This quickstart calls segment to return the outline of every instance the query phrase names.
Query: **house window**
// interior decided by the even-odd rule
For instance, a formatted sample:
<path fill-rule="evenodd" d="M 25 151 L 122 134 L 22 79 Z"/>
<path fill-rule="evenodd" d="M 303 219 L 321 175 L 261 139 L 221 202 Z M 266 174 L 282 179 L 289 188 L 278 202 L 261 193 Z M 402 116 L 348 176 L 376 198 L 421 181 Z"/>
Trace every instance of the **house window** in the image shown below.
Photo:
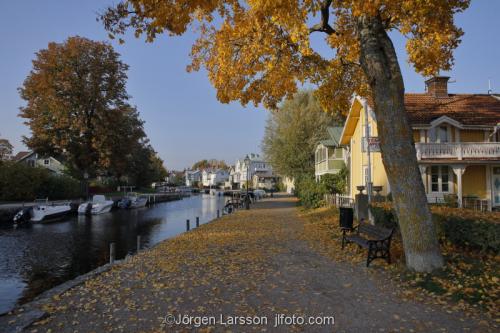
<path fill-rule="evenodd" d="M 431 169 L 431 191 L 434 192 L 450 192 L 449 185 L 449 181 L 450 179 L 449 174 L 449 170 L 448 166 L 432 166 Z"/>
<path fill-rule="evenodd" d="M 44 161 L 44 165 L 49 165 L 50 164 L 50 160 L 49 159 L 45 159 Z"/>
<path fill-rule="evenodd" d="M 448 133 L 449 135 L 448 131 L 449 129 L 447 125 L 441 125 L 441 126 L 433 128 L 430 131 L 430 141 L 433 142 L 440 143 L 444 143 L 449 142 L 448 137 L 449 139 Z"/>
<path fill-rule="evenodd" d="M 439 142 L 448 142 L 448 127 L 446 126 L 440 126 L 438 129 L 438 138 Z"/>

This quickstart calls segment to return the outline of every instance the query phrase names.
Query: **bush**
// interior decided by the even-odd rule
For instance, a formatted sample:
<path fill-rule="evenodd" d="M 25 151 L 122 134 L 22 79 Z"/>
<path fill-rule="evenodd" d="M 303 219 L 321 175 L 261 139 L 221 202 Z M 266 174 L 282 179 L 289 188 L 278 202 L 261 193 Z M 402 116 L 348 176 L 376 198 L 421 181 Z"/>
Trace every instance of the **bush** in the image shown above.
<path fill-rule="evenodd" d="M 79 182 L 68 176 L 62 175 L 53 175 L 47 169 L 39 167 L 31 167 L 23 163 L 7 162 L 2 162 L 0 165 L 0 200 L 7 201 L 24 201 L 33 200 L 37 198 L 62 199 L 67 199 L 79 197 L 81 193 L 81 188 Z"/>
<path fill-rule="evenodd" d="M 477 249 L 484 251 L 492 251 L 495 253 L 500 253 L 500 213 L 485 213 L 469 211 L 462 209 L 457 209 L 441 207 L 432 207 L 432 214 L 438 236 L 442 242 L 448 241 L 455 245 Z M 397 218 L 389 204 L 375 204 L 370 208 L 376 224 L 388 227 L 398 226 Z"/>
<path fill-rule="evenodd" d="M 313 176 L 304 175 L 297 180 L 295 188 L 297 197 L 299 198 L 301 204 L 307 208 L 317 208 L 324 204 L 324 195 L 326 192 L 323 184 L 316 182 Z"/>
<path fill-rule="evenodd" d="M 324 187 L 326 193 L 333 194 L 342 194 L 346 192 L 347 186 L 347 182 L 348 170 L 345 166 L 336 174 L 324 174 L 321 178 L 321 183 Z"/>

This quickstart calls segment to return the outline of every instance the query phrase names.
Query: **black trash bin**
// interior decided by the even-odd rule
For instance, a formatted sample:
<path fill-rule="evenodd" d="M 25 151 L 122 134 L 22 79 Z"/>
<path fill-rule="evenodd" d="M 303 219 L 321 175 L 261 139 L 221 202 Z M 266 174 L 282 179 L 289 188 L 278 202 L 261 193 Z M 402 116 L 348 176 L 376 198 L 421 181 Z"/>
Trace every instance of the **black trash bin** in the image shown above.
<path fill-rule="evenodd" d="M 352 229 L 353 227 L 353 208 L 341 207 L 339 209 L 340 213 L 339 220 L 340 226 L 341 228 Z"/>

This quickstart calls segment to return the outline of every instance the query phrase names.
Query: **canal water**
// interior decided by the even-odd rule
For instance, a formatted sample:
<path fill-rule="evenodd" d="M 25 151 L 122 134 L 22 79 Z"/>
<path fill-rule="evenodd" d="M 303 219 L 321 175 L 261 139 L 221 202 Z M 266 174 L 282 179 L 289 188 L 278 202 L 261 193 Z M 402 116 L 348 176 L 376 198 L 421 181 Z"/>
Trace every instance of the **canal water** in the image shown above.
<path fill-rule="evenodd" d="M 215 219 L 218 209 L 222 211 L 225 201 L 224 197 L 202 194 L 189 197 L 176 201 L 160 203 L 153 206 L 132 210 L 116 210 L 109 213 L 89 217 L 83 216 L 74 216 L 62 221 L 48 224 L 36 224 L 26 228 L 8 228 L 0 229 L 0 314 L 9 311 L 17 304 L 27 302 L 42 292 L 105 264 L 109 261 L 109 242 L 116 242 L 116 259 L 122 259 L 128 254 L 135 252 L 137 235 L 141 236 L 142 247 L 149 247 L 161 241 L 186 231 L 186 218 L 191 220 L 191 228 L 195 228 L 195 218 L 200 217 L 200 225 Z"/>

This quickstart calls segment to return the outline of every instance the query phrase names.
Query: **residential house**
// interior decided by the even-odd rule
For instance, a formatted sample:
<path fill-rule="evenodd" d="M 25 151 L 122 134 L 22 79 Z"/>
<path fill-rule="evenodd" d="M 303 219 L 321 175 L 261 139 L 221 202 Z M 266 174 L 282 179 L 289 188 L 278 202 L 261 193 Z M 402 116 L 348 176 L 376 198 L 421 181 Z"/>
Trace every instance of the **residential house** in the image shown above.
<path fill-rule="evenodd" d="M 221 169 L 212 170 L 208 169 L 206 169 L 202 171 L 202 184 L 204 187 L 219 186 L 223 185 L 229 178 L 229 173 L 227 170 Z"/>
<path fill-rule="evenodd" d="M 199 170 L 186 170 L 185 173 L 185 185 L 188 187 L 196 187 L 201 182 L 202 178 L 202 172 Z"/>
<path fill-rule="evenodd" d="M 269 177 L 273 176 L 272 168 L 270 164 L 263 160 L 259 154 L 252 153 L 246 156 L 245 158 L 237 160 L 234 169 L 231 174 L 232 179 L 237 188 L 244 188 L 248 180 L 249 186 L 252 186 L 253 178 L 255 174 L 261 177 Z"/>
<path fill-rule="evenodd" d="M 255 189 L 260 189 L 269 191 L 274 190 L 272 191 L 276 190 L 276 187 L 279 181 L 280 181 L 280 177 L 271 174 L 271 175 L 254 174 L 252 180 L 252 188 Z"/>
<path fill-rule="evenodd" d="M 490 209 L 500 207 L 500 98 L 487 94 L 448 94 L 448 77 L 435 77 L 426 81 L 427 93 L 405 93 L 405 105 L 409 121 L 412 128 L 418 162 L 424 186 L 429 202 L 440 202 L 449 194 L 456 195 L 458 206 L 464 206 L 471 202 L 483 204 Z M 357 186 L 367 186 L 368 163 L 367 144 L 370 144 L 371 178 L 374 186 L 382 186 L 381 194 L 390 193 L 390 188 L 379 151 L 377 123 L 371 101 L 356 96 L 353 100 L 340 140 L 340 144 L 348 146 L 350 157 L 350 195 L 355 195 Z M 368 140 L 364 137 L 368 126 Z"/>
<path fill-rule="evenodd" d="M 336 174 L 346 165 L 345 160 L 347 155 L 340 143 L 340 139 L 343 127 L 327 127 L 328 138 L 319 142 L 315 150 L 315 177 L 318 182 L 323 174 Z"/>
<path fill-rule="evenodd" d="M 65 168 L 61 162 L 55 158 L 50 156 L 42 156 L 39 154 L 32 151 L 23 151 L 18 153 L 14 156 L 13 160 L 18 163 L 24 163 L 32 167 L 41 167 L 45 168 L 54 174 L 58 174 L 58 175 L 63 173 Z"/>

